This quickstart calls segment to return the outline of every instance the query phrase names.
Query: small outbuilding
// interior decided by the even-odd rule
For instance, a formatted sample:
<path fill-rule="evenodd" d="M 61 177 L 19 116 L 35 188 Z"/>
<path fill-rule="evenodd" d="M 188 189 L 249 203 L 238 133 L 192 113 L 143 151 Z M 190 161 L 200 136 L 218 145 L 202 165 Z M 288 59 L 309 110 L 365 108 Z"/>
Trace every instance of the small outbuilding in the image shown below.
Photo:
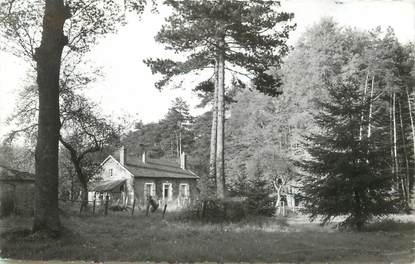
<path fill-rule="evenodd" d="M 35 175 L 31 173 L 19 171 L 8 167 L 0 164 L 0 217 L 11 215 L 9 214 L 26 215 L 33 215 L 34 205 L 34 197 L 35 179 Z"/>

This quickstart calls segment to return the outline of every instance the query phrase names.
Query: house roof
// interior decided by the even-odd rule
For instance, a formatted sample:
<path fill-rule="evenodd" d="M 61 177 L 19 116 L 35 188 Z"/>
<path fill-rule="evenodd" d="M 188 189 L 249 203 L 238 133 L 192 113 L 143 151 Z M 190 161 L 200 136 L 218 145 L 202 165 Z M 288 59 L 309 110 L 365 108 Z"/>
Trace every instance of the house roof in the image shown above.
<path fill-rule="evenodd" d="M 29 181 L 33 182 L 35 179 L 35 175 L 31 173 L 27 172 L 24 172 L 12 169 L 6 166 L 2 165 L 0 165 L 0 181 Z"/>
<path fill-rule="evenodd" d="M 126 179 L 117 179 L 119 180 L 114 180 L 102 181 L 91 184 L 90 190 L 98 192 L 108 192 L 113 190 L 119 187 L 125 183 L 126 181 Z"/>
<path fill-rule="evenodd" d="M 144 163 L 138 159 L 134 160 L 128 160 L 126 165 L 124 167 L 131 173 L 136 177 L 161 178 L 176 178 L 185 179 L 183 178 L 192 179 L 197 179 L 199 178 L 196 174 L 189 170 L 180 169 L 180 165 L 173 161 L 161 159 L 153 159 L 147 158 L 146 163 Z"/>

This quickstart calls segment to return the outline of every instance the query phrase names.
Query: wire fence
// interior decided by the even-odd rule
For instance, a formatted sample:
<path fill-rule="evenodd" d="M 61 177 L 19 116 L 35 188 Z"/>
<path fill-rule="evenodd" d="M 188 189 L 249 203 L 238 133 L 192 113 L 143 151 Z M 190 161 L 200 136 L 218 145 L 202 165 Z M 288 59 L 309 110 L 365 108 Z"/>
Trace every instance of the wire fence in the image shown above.
<path fill-rule="evenodd" d="M 151 199 L 147 201 L 144 207 L 138 205 L 137 199 L 134 199 L 132 204 L 121 203 L 116 200 L 111 200 L 111 197 L 107 195 L 103 198 L 91 200 L 83 201 L 80 199 L 58 199 L 60 203 L 60 208 L 64 211 L 69 213 L 75 213 L 80 215 L 101 216 L 107 216 L 111 212 L 124 212 L 133 215 L 140 209 L 145 209 L 146 216 L 149 216 L 149 212 L 153 213 L 158 209 L 162 210 L 162 218 L 164 219 L 166 212 L 168 204 L 163 201 L 153 200 Z"/>

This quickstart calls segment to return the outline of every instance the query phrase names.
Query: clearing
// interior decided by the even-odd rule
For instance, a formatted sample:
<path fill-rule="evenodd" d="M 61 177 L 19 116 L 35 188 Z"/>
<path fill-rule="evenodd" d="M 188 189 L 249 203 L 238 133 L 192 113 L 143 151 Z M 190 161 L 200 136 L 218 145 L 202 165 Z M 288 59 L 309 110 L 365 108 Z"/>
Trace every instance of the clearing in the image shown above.
<path fill-rule="evenodd" d="M 28 233 L 32 218 L 11 217 L 0 220 L 0 257 L 4 258 L 32 260 L 78 260 L 101 261 L 136 261 L 199 262 L 205 261 L 226 262 L 347 262 L 380 262 L 409 263 L 414 261 L 415 215 L 397 216 L 370 225 L 365 232 L 340 231 L 330 226 L 322 227 L 315 223 L 309 223 L 305 217 L 281 218 L 253 218 L 240 223 L 214 224 L 195 222 L 182 222 L 171 212 L 163 221 L 159 212 L 147 217 L 141 212 L 135 216 L 112 212 L 107 216 L 86 216 L 62 215 L 61 220 L 65 228 L 62 238 L 55 240 L 36 237 Z"/>

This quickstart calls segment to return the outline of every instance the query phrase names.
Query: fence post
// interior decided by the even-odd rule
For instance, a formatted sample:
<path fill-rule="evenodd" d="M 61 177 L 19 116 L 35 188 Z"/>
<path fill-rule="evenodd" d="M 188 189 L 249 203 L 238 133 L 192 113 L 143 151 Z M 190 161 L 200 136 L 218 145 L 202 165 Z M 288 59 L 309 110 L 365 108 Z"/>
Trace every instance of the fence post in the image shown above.
<path fill-rule="evenodd" d="M 96 199 L 94 199 L 93 204 L 93 216 L 95 213 L 96 203 Z"/>
<path fill-rule="evenodd" d="M 208 201 L 204 200 L 202 202 L 202 207 L 201 218 L 204 219 L 205 217 L 205 213 Z"/>
<path fill-rule="evenodd" d="M 162 218 L 163 220 L 166 212 L 167 204 L 167 203 L 164 205 L 163 216 L 162 214 Z"/>
<path fill-rule="evenodd" d="M 227 206 L 225 202 L 223 202 L 223 218 L 224 216 L 223 220 L 226 220 L 227 214 Z"/>
<path fill-rule="evenodd" d="M 81 204 L 79 213 L 81 214 L 83 210 L 83 203 L 81 200 Z"/>
<path fill-rule="evenodd" d="M 282 205 L 283 216 L 285 216 L 285 202 L 283 202 Z"/>
<path fill-rule="evenodd" d="M 149 216 L 149 213 L 150 203 L 148 200 L 146 210 L 146 216 Z"/>
<path fill-rule="evenodd" d="M 104 215 L 106 216 L 108 212 L 108 208 L 109 196 L 110 195 L 106 194 L 105 203 L 105 208 Z"/>
<path fill-rule="evenodd" d="M 132 217 L 134 214 L 134 212 L 136 199 L 134 198 L 133 202 L 132 211 Z"/>

